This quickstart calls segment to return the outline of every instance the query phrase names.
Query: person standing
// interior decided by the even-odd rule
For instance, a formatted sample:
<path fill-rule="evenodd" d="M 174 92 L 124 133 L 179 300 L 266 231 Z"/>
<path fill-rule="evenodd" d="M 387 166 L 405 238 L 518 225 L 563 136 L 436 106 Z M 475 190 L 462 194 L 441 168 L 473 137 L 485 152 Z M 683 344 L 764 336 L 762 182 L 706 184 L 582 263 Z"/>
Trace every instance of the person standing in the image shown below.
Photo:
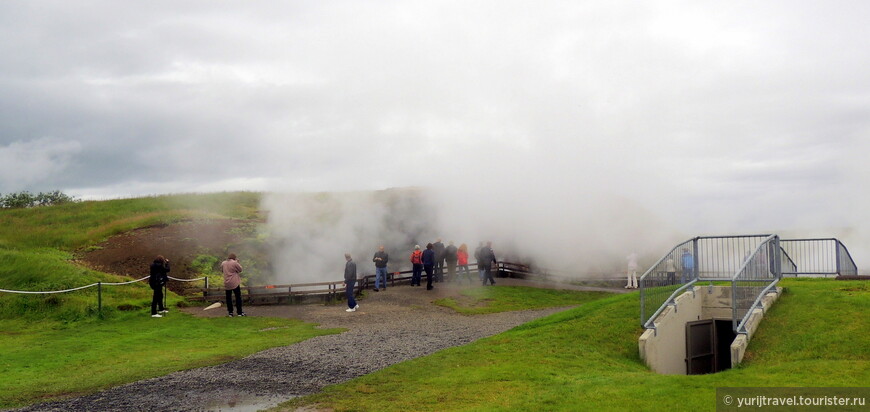
<path fill-rule="evenodd" d="M 480 252 L 480 261 L 483 262 L 484 274 L 484 278 L 482 284 L 485 286 L 488 279 L 491 283 L 491 285 L 495 285 L 494 278 L 492 274 L 492 264 L 497 262 L 495 257 L 494 252 L 491 247 L 493 242 L 488 241 L 485 247 L 482 248 Z"/>
<path fill-rule="evenodd" d="M 162 255 L 158 255 L 154 260 L 150 266 L 149 286 L 153 289 L 153 294 L 151 306 L 151 317 L 156 318 L 161 318 L 163 314 L 168 313 L 164 306 L 163 299 L 163 289 L 169 279 L 167 274 L 170 270 L 169 260 L 164 258 Z"/>
<path fill-rule="evenodd" d="M 381 289 L 381 282 L 383 282 L 383 289 L 386 290 L 387 284 L 387 264 L 389 260 L 389 255 L 385 251 L 385 247 L 380 244 L 378 252 L 374 253 L 373 261 L 376 267 L 376 274 L 374 291 L 377 292 Z"/>
<path fill-rule="evenodd" d="M 346 288 L 346 295 L 348 307 L 345 312 L 355 312 L 359 307 L 354 297 L 355 285 L 357 278 L 357 270 L 355 262 L 353 262 L 350 254 L 345 253 L 346 263 L 344 277 L 344 281 Z"/>
<path fill-rule="evenodd" d="M 483 242 L 481 241 L 478 246 L 475 250 L 474 255 L 476 262 L 478 270 L 479 278 L 480 281 L 484 281 L 484 275 L 485 275 L 483 263 L 481 258 L 480 253 L 483 248 Z"/>
<path fill-rule="evenodd" d="M 412 271 L 411 286 L 420 286 L 421 276 L 423 270 L 422 257 L 422 253 L 420 245 L 415 245 L 415 249 L 410 256 L 410 260 L 412 264 Z"/>
<path fill-rule="evenodd" d="M 460 271 L 460 275 L 456 277 L 458 282 L 459 276 L 463 273 L 470 283 L 472 283 L 472 280 L 470 276 L 468 264 L 468 260 L 469 254 L 468 255 L 467 245 L 463 243 L 460 246 L 457 252 L 457 256 L 458 264 Z"/>
<path fill-rule="evenodd" d="M 627 261 L 627 284 L 624 288 L 630 289 L 637 288 L 638 286 L 637 271 L 638 267 L 637 260 L 637 254 L 633 252 L 626 257 Z"/>
<path fill-rule="evenodd" d="M 674 285 L 675 281 L 676 269 L 674 260 L 672 256 L 668 256 L 668 257 L 665 263 L 665 269 L 667 277 L 667 285 Z"/>
<path fill-rule="evenodd" d="M 432 282 L 433 284 L 433 270 L 436 263 L 436 255 L 433 249 L 434 247 L 432 243 L 428 243 L 425 251 L 423 252 L 422 257 L 423 267 L 427 275 L 427 290 L 433 290 Z"/>
<path fill-rule="evenodd" d="M 681 264 L 682 268 L 681 273 L 681 283 L 684 284 L 694 278 L 694 258 L 687 248 L 684 248 L 681 257 Z"/>
<path fill-rule="evenodd" d="M 221 267 L 223 274 L 227 308 L 229 317 L 233 317 L 233 295 L 235 295 L 236 311 L 238 316 L 246 316 L 242 309 L 241 288 L 241 281 L 240 274 L 242 271 L 242 267 L 239 263 L 237 257 L 234 253 L 230 253 L 227 259 L 221 263 Z"/>
<path fill-rule="evenodd" d="M 458 249 L 454 245 L 453 241 L 450 241 L 444 252 L 444 259 L 447 269 L 447 277 L 448 281 L 454 281 L 456 276 L 456 268 L 458 256 Z"/>
<path fill-rule="evenodd" d="M 443 270 L 444 272 L 445 254 L 445 245 L 441 242 L 441 238 L 437 238 L 435 243 L 433 244 L 433 248 L 435 259 L 435 276 L 436 274 L 435 282 L 444 282 L 444 277 Z"/>

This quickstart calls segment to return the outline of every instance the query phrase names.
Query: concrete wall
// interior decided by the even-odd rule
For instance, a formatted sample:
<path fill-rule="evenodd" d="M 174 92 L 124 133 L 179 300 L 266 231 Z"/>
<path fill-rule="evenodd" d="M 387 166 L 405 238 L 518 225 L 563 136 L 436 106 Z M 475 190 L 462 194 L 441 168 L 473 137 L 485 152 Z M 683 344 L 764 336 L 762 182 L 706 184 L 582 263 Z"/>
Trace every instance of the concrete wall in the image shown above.
<path fill-rule="evenodd" d="M 694 286 L 694 293 L 687 291 L 675 299 L 676 307 L 668 306 L 654 321 L 656 329 L 647 329 L 639 339 L 640 356 L 653 371 L 663 374 L 686 374 L 686 323 L 699 320 L 714 319 L 732 320 L 731 291 L 730 286 Z M 764 314 L 781 293 L 782 289 L 778 287 L 775 292 L 768 293 L 762 300 L 763 309 L 755 309 L 747 324 L 748 335 L 738 335 L 731 346 L 732 368 L 741 362 L 749 341 L 757 329 Z"/>
<path fill-rule="evenodd" d="M 640 355 L 651 369 L 662 374 L 686 374 L 686 323 L 701 319 L 702 313 L 703 294 L 700 287 L 695 287 L 695 294 L 689 291 L 675 298 L 676 306 L 669 306 L 655 319 L 656 330 L 649 329 L 644 332 L 639 340 Z"/>
<path fill-rule="evenodd" d="M 782 287 L 777 287 L 774 291 L 768 292 L 762 300 L 762 309 L 755 309 L 746 324 L 747 334 L 739 334 L 732 343 L 730 347 L 731 355 L 731 366 L 735 368 L 744 358 L 746 349 L 751 338 L 757 330 L 764 315 L 778 298 L 782 293 Z"/>

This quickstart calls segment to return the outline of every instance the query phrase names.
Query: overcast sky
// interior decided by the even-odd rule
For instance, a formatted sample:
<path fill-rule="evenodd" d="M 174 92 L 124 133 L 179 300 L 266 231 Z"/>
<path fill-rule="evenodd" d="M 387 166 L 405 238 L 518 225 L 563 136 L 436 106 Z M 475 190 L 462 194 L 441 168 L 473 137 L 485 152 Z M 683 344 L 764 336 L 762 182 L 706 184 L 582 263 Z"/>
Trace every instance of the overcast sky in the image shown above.
<path fill-rule="evenodd" d="M 673 221 L 685 220 L 684 231 L 721 231 L 850 227 L 866 242 L 867 156 L 870 151 L 870 1 L 745 1 L 626 2 L 614 1 L 354 1 L 268 2 L 2 1 L 0 14 L 0 192 L 60 189 L 85 198 L 176 192 L 228 190 L 350 190 L 440 184 L 555 191 L 599 191 L 630 198 Z"/>

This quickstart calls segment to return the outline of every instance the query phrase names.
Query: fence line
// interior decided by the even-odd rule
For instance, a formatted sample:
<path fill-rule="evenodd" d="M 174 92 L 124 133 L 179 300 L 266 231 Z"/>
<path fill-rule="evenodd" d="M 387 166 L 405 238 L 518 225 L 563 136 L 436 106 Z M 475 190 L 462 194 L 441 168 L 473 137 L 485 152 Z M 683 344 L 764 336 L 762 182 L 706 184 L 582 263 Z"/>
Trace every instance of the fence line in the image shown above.
<path fill-rule="evenodd" d="M 94 283 L 89 285 L 68 289 L 63 290 L 47 291 L 26 291 L 12 290 L 0 289 L 0 292 L 22 294 L 44 294 L 65 293 L 80 290 L 96 286 L 98 286 L 98 283 Z"/>
<path fill-rule="evenodd" d="M 14 290 L 0 289 L 0 292 L 19 294 L 46 294 L 65 293 L 89 288 L 97 286 L 117 286 L 130 284 L 142 281 L 150 278 L 150 275 L 142 278 L 124 282 L 98 282 L 83 286 L 63 290 L 43 291 L 28 291 Z M 167 276 L 171 280 L 185 282 L 191 282 L 206 279 L 206 277 L 202 277 L 191 279 L 182 279 Z"/>

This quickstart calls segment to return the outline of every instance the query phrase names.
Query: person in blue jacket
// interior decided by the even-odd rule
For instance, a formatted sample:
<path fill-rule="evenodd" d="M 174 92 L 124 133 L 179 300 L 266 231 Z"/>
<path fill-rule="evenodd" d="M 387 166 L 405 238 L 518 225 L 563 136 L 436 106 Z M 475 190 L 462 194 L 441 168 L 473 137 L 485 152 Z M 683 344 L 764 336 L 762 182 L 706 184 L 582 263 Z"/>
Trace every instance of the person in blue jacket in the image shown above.
<path fill-rule="evenodd" d="M 425 250 L 422 255 L 423 268 L 426 273 L 427 279 L 427 290 L 432 290 L 433 288 L 432 284 L 433 280 L 433 270 L 436 263 L 436 257 L 435 252 L 433 249 L 433 243 L 428 243 Z"/>
<path fill-rule="evenodd" d="M 694 278 L 694 258 L 687 248 L 684 248 L 681 257 L 681 264 L 682 268 L 681 275 L 681 283 L 686 283 Z"/>

